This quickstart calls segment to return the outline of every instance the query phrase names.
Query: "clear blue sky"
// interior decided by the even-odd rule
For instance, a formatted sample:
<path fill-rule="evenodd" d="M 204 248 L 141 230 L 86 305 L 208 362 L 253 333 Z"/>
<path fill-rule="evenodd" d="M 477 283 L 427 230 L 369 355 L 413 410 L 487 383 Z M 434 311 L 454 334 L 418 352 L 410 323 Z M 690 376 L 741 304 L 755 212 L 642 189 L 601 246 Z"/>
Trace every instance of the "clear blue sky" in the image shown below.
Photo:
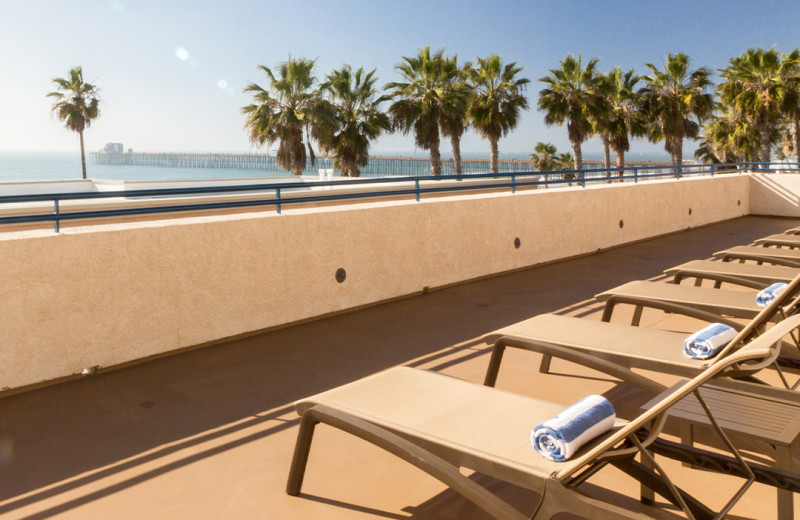
<path fill-rule="evenodd" d="M 568 53 L 600 58 L 599 67 L 605 72 L 616 66 L 644 71 L 643 63 L 663 64 L 667 53 L 687 52 L 694 67 L 706 66 L 716 71 L 749 47 L 775 48 L 784 53 L 798 46 L 799 1 L 705 0 L 656 2 L 636 0 L 572 1 L 439 0 L 391 2 L 379 0 L 280 1 L 124 0 L 0 0 L 0 151 L 75 151 L 78 139 L 49 114 L 52 77 L 65 77 L 72 66 L 82 65 L 86 79 L 101 87 L 101 116 L 86 133 L 87 150 L 96 150 L 112 140 L 138 151 L 255 151 L 248 141 L 240 108 L 251 101 L 241 90 L 250 82 L 267 85 L 256 65 L 273 66 L 290 56 L 316 58 L 318 77 L 345 63 L 377 70 L 381 85 L 398 79 L 393 66 L 422 47 L 442 48 L 464 60 L 495 54 L 524 66 L 523 76 L 533 80 L 527 92 L 531 108 L 513 133 L 500 141 L 500 153 L 529 153 L 537 141 L 549 141 L 565 152 L 569 149 L 565 127 L 546 127 L 536 107 L 541 78 Z M 373 152 L 414 153 L 413 138 L 390 135 L 373 144 Z M 464 137 L 464 152 L 488 155 L 488 144 L 473 134 Z M 631 152 L 662 151 L 662 146 L 636 140 Z M 597 139 L 584 144 L 586 153 L 601 150 Z"/>

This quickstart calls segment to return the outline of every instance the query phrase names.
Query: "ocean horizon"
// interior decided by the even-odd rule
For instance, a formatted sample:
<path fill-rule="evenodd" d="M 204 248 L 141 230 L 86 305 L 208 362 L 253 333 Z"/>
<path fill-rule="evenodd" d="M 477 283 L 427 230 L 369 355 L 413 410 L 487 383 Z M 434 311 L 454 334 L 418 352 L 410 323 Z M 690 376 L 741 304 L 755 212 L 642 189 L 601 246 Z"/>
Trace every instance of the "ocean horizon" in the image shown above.
<path fill-rule="evenodd" d="M 284 170 L 266 170 L 260 169 L 183 167 L 93 164 L 91 153 L 87 153 L 87 177 L 94 179 L 133 181 L 140 180 L 182 180 L 287 177 L 292 175 Z M 16 182 L 82 179 L 80 151 L 74 152 L 0 152 L 0 182 Z M 669 161 L 669 156 L 662 153 L 630 153 L 626 155 L 626 161 Z M 427 153 L 414 152 L 401 154 L 397 153 L 382 153 L 378 151 L 370 154 L 374 157 L 405 157 L 418 159 L 428 157 Z M 528 160 L 530 153 L 512 153 L 499 154 L 501 159 L 518 160 Z M 463 159 L 479 159 L 488 160 L 488 154 L 472 153 L 462 153 Z M 585 153 L 584 160 L 602 160 L 602 153 Z M 310 177 L 318 177 L 317 170 L 308 170 L 302 175 Z M 442 153 L 442 159 L 451 159 L 452 155 Z M 363 176 L 373 176 L 366 167 Z M 230 152 L 230 153 L 255 154 L 260 152 Z M 227 152 L 207 152 L 211 154 L 222 154 Z"/>

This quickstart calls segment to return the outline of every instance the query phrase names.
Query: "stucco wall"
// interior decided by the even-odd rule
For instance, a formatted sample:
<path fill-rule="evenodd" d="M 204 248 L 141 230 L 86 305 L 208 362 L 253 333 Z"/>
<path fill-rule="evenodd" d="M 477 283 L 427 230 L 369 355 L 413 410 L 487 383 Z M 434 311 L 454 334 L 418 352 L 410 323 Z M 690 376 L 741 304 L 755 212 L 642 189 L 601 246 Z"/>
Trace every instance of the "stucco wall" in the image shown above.
<path fill-rule="evenodd" d="M 425 287 L 436 287 L 590 252 L 633 241 L 749 214 L 749 176 L 732 175 L 710 178 L 534 191 L 362 204 L 301 210 L 285 209 L 281 216 L 271 212 L 192 218 L 65 229 L 61 234 L 45 231 L 0 234 L 0 313 L 3 317 L 3 347 L 0 351 L 0 388 L 14 388 L 79 373 L 88 366 L 107 367 L 179 349 L 418 292 Z M 338 283 L 335 276 L 338 268 L 346 269 L 346 281 Z"/>
<path fill-rule="evenodd" d="M 800 175 L 796 174 L 776 174 L 755 174 L 751 176 L 752 181 L 751 192 L 751 210 L 753 214 L 796 217 L 800 215 Z"/>

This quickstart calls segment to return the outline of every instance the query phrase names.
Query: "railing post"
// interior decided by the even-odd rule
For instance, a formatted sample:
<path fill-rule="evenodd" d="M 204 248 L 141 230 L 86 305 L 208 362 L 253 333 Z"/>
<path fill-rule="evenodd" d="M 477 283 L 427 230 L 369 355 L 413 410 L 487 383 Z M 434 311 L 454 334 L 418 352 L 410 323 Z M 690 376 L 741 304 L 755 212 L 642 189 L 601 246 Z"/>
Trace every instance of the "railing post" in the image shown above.
<path fill-rule="evenodd" d="M 633 169 L 634 183 L 638 183 L 638 168 L 635 168 Z"/>
<path fill-rule="evenodd" d="M 280 188 L 276 186 L 276 199 L 279 201 L 281 200 Z M 276 205 L 276 210 L 278 214 L 281 214 L 281 206 L 280 201 Z"/>
<path fill-rule="evenodd" d="M 512 194 L 515 193 L 515 175 L 511 175 L 511 190 Z"/>
<path fill-rule="evenodd" d="M 711 173 L 712 178 L 715 174 L 715 167 L 712 163 L 710 167 Z"/>
<path fill-rule="evenodd" d="M 415 179 L 415 199 L 418 203 L 420 201 L 419 182 L 419 178 Z"/>
<path fill-rule="evenodd" d="M 580 183 L 582 188 L 585 188 L 586 183 L 585 176 L 585 172 L 584 170 L 580 170 Z"/>
<path fill-rule="evenodd" d="M 57 233 L 61 232 L 60 231 L 60 214 L 59 203 L 58 199 L 54 199 L 54 213 L 55 217 L 54 224 L 54 231 Z"/>

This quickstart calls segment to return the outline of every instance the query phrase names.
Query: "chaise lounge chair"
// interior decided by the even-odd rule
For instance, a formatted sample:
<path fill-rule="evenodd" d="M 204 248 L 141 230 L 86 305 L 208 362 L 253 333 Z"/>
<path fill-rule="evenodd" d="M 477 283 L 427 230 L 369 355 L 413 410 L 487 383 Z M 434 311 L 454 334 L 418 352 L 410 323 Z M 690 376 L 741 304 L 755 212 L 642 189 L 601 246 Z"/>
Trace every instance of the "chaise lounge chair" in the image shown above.
<path fill-rule="evenodd" d="M 777 248 L 754 245 L 746 245 L 744 246 L 736 246 L 714 253 L 713 257 L 725 261 L 737 260 L 742 261 L 752 261 L 760 264 L 767 263 L 792 267 L 800 267 L 800 251 L 795 249 L 781 248 Z"/>
<path fill-rule="evenodd" d="M 553 462 L 539 455 L 530 445 L 530 433 L 533 426 L 560 413 L 565 406 L 514 394 L 414 368 L 394 368 L 297 402 L 294 406 L 302 418 L 286 492 L 292 496 L 300 493 L 315 426 L 322 423 L 355 435 L 396 455 L 438 479 L 498 519 L 548 519 L 565 512 L 593 519 L 643 519 L 651 516 L 588 496 L 578 487 L 608 464 L 623 470 L 680 508 L 690 518 L 710 518 L 715 515 L 710 509 L 675 486 L 649 452 L 662 442 L 657 439 L 670 408 L 682 399 L 709 382 L 723 376 L 756 370 L 771 363 L 777 355 L 780 338 L 789 327 L 797 326 L 800 322 L 787 320 L 746 345 L 697 369 L 696 376 L 629 423 L 618 419 L 612 430 L 582 447 L 570 461 Z M 538 493 L 541 497 L 532 514 L 524 514 L 460 472 L 461 467 L 470 469 Z M 751 464 L 747 464 L 718 427 L 717 432 L 734 455 L 729 466 L 740 468 L 747 480 L 719 513 L 721 518 L 740 497 L 755 478 Z M 635 461 L 638 454 L 646 464 Z"/>
<path fill-rule="evenodd" d="M 752 263 L 724 262 L 717 260 L 693 260 L 665 270 L 665 274 L 672 277 L 674 283 L 679 284 L 685 279 L 695 279 L 695 285 L 701 285 L 703 280 L 710 280 L 715 282 L 714 286 L 718 288 L 725 282 L 744 286 L 748 286 L 748 282 L 752 283 L 751 287 L 765 287 L 773 283 L 779 282 L 788 283 L 800 273 L 800 268 L 790 267 L 779 265 L 760 265 Z"/>
<path fill-rule="evenodd" d="M 632 324 L 638 326 L 643 307 L 659 308 L 666 311 L 682 313 L 711 322 L 722 320 L 721 315 L 736 318 L 753 319 L 764 308 L 756 303 L 757 293 L 768 285 L 747 281 L 732 282 L 755 290 L 737 290 L 700 287 L 644 280 L 635 280 L 600 293 L 594 297 L 605 304 L 602 321 L 610 321 L 617 304 L 627 304 L 635 306 Z M 800 288 L 790 295 L 785 307 L 779 313 L 779 318 L 795 312 L 800 294 Z M 737 329 L 737 323 L 726 323 Z M 800 280 L 800 271 L 794 279 Z"/>
<path fill-rule="evenodd" d="M 784 247 L 792 249 L 795 248 L 800 248 L 800 236 L 783 233 L 784 234 L 775 234 L 755 240 L 753 244 L 769 247 L 777 247 L 779 248 Z"/>
<path fill-rule="evenodd" d="M 638 368 L 690 378 L 705 366 L 707 362 L 686 357 L 682 349 L 687 333 L 661 330 L 552 314 L 543 314 L 505 327 L 484 336 L 486 342 L 494 347 L 484 383 L 490 387 L 495 384 L 505 348 L 512 347 L 538 352 L 543 355 L 540 371 L 546 374 L 553 356 L 594 368 L 656 394 L 666 389 L 661 384 L 632 370 Z M 791 282 L 783 292 L 744 326 L 738 325 L 739 333 L 724 349 L 722 355 L 740 348 L 763 331 L 767 325 L 781 315 L 800 289 L 800 276 Z M 731 321 L 716 317 L 715 321 Z M 784 387 L 790 384 L 783 378 Z M 686 313 L 691 315 L 692 310 L 687 308 Z M 792 316 L 791 323 L 798 323 Z"/>

